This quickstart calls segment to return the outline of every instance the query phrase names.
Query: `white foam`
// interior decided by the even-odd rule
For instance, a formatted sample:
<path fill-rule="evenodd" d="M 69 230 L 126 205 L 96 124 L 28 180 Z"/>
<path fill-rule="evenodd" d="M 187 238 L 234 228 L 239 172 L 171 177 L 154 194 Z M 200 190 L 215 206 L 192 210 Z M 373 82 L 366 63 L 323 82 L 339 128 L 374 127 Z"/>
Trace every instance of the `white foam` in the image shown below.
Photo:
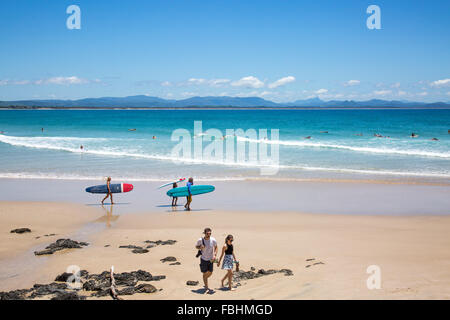
<path fill-rule="evenodd" d="M 367 147 L 352 146 L 336 144 L 319 143 L 315 142 L 307 141 L 299 141 L 279 140 L 275 140 L 253 139 L 242 137 L 237 137 L 237 141 L 243 141 L 257 143 L 275 144 L 287 146 L 301 147 L 312 148 L 320 148 L 339 149 L 358 152 L 381 154 L 395 154 L 411 156 L 428 157 L 434 157 L 450 159 L 450 152 L 433 152 L 413 149 L 409 150 L 405 149 L 381 148 Z"/>

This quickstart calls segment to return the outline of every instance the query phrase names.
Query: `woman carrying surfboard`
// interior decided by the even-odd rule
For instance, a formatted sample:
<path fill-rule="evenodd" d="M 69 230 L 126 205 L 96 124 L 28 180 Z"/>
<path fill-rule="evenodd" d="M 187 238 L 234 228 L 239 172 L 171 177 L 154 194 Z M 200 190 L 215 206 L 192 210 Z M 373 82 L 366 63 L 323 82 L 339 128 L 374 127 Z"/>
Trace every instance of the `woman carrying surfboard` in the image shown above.
<path fill-rule="evenodd" d="M 104 199 L 103 199 L 101 203 L 102 203 L 103 206 L 105 200 L 106 200 L 109 196 L 111 200 L 111 204 L 114 204 L 112 196 L 112 193 L 110 187 L 111 177 L 108 177 L 107 180 L 107 188 L 108 192 Z"/>
<path fill-rule="evenodd" d="M 192 201 L 192 196 L 191 187 L 193 184 L 193 179 L 191 176 L 188 180 L 187 185 L 186 183 L 188 194 L 187 199 L 187 203 L 185 205 L 186 210 L 190 211 L 190 205 Z"/>

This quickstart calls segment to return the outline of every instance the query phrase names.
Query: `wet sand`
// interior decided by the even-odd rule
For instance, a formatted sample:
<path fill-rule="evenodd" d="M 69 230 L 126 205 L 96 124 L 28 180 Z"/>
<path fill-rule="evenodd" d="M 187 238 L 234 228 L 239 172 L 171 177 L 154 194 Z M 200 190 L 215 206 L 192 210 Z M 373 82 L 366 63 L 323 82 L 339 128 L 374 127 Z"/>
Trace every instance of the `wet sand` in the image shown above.
<path fill-rule="evenodd" d="M 450 215 L 450 184 L 409 182 L 405 181 L 382 181 L 378 180 L 358 181 L 341 180 L 285 181 L 260 180 L 256 181 L 207 181 L 195 180 L 195 184 L 213 184 L 216 188 L 215 192 L 202 196 L 194 197 L 193 210 L 214 211 L 278 212 L 282 211 L 335 214 L 374 215 Z M 99 208 L 102 195 L 85 193 L 85 187 L 106 183 L 102 181 L 26 179 L 0 179 L 0 201 L 41 201 L 78 203 L 90 208 Z M 153 182 L 131 181 L 135 189 L 130 193 L 114 195 L 115 206 L 114 213 L 119 214 L 137 213 L 146 214 L 169 212 L 171 200 L 165 193 L 168 189 L 157 189 L 162 182 Z M 128 181 L 117 181 L 113 179 L 113 183 Z"/>
<path fill-rule="evenodd" d="M 142 269 L 157 275 L 166 275 L 166 279 L 151 284 L 162 290 L 155 293 L 123 296 L 124 299 L 446 299 L 450 298 L 450 216 L 417 215 L 407 216 L 321 214 L 289 211 L 273 212 L 207 210 L 190 212 L 165 210 L 157 211 L 149 210 L 145 213 L 117 213 L 109 207 L 102 208 L 75 204 L 53 203 L 0 202 L 2 246 L 0 256 L 0 291 L 29 288 L 36 283 L 50 283 L 70 265 L 76 265 L 93 273 L 101 273 L 114 265 L 117 273 Z M 236 254 L 242 270 L 257 269 L 292 269 L 294 276 L 275 274 L 241 282 L 241 286 L 234 292 L 220 290 L 220 279 L 225 272 L 216 267 L 209 284 L 217 291 L 211 295 L 198 294 L 202 281 L 194 245 L 205 226 L 213 228 L 213 235 L 221 245 L 227 234 L 234 234 Z M 88 247 L 60 251 L 48 256 L 35 256 L 32 251 L 41 249 L 58 238 L 69 238 L 90 243 Z M 145 246 L 144 240 L 169 240 L 177 240 L 177 244 L 156 246 L 143 254 L 135 254 L 119 245 Z M 368 276 L 366 270 L 369 265 L 378 265 L 381 271 L 381 289 L 369 290 L 366 284 Z M 23 234 L 9 234 L 10 229 L 29 226 L 33 233 Z M 169 265 L 159 260 L 173 255 L 182 265 Z M 185 285 L 188 280 L 200 281 L 200 285 L 193 287 Z M 34 238 L 55 232 L 56 237 Z"/>

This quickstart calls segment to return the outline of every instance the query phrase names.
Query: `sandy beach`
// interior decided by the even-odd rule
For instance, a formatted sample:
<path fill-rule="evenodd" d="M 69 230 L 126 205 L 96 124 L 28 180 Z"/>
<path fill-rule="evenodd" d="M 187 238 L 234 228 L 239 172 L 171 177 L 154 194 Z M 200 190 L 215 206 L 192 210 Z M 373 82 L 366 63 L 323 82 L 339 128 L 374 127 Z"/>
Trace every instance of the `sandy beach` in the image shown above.
<path fill-rule="evenodd" d="M 273 211 L 226 210 L 214 209 L 185 212 L 180 209 L 173 211 L 166 207 L 131 213 L 122 208 L 117 214 L 111 206 L 99 207 L 78 203 L 11 201 L 0 201 L 1 246 L 0 251 L 0 291 L 31 288 L 35 283 L 44 284 L 53 282 L 56 276 L 66 271 L 68 266 L 75 265 L 91 273 L 107 272 L 113 264 L 117 273 L 144 270 L 154 275 L 165 275 L 166 279 L 148 282 L 162 291 L 121 296 L 124 299 L 450 299 L 450 217 L 445 215 L 428 215 L 426 211 L 421 215 L 371 215 L 312 213 L 297 210 Z M 194 246 L 204 227 L 211 227 L 220 247 L 227 234 L 234 234 L 236 255 L 240 263 L 240 269 L 246 271 L 264 269 L 291 269 L 293 276 L 277 273 L 242 281 L 235 292 L 220 289 L 220 280 L 226 272 L 216 266 L 210 282 L 215 294 L 201 294 L 201 275 Z M 41 250 L 61 237 L 90 243 L 87 247 L 57 251 L 51 255 L 35 256 L 34 251 Z M 369 290 L 366 283 L 369 276 L 366 269 L 372 265 L 379 266 L 381 274 L 381 288 Z M 174 245 L 157 245 L 138 255 L 129 249 L 118 247 L 130 245 L 146 247 L 145 241 L 170 240 L 177 240 Z M 21 227 L 31 228 L 31 233 L 16 234 L 9 231 Z M 175 257 L 179 265 L 159 261 L 169 256 Z M 197 286 L 185 285 L 188 280 L 200 282 Z M 112 299 L 108 296 L 98 299 Z"/>

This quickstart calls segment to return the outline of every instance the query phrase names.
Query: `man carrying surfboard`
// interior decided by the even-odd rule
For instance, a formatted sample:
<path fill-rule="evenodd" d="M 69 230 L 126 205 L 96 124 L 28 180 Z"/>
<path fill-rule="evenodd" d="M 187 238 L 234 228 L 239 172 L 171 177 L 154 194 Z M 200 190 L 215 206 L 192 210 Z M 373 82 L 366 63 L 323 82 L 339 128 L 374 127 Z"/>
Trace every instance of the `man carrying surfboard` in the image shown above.
<path fill-rule="evenodd" d="M 187 185 L 186 183 L 188 193 L 187 200 L 187 202 L 184 207 L 189 211 L 191 210 L 190 208 L 190 204 L 192 201 L 192 196 L 191 187 L 193 184 L 193 179 L 191 176 L 188 180 Z"/>
<path fill-rule="evenodd" d="M 106 200 L 109 196 L 111 200 L 111 204 L 114 204 L 112 196 L 112 193 L 110 187 L 111 177 L 108 177 L 107 180 L 107 188 L 108 192 L 104 199 L 103 199 L 101 203 L 102 203 L 103 206 L 105 200 Z"/>

